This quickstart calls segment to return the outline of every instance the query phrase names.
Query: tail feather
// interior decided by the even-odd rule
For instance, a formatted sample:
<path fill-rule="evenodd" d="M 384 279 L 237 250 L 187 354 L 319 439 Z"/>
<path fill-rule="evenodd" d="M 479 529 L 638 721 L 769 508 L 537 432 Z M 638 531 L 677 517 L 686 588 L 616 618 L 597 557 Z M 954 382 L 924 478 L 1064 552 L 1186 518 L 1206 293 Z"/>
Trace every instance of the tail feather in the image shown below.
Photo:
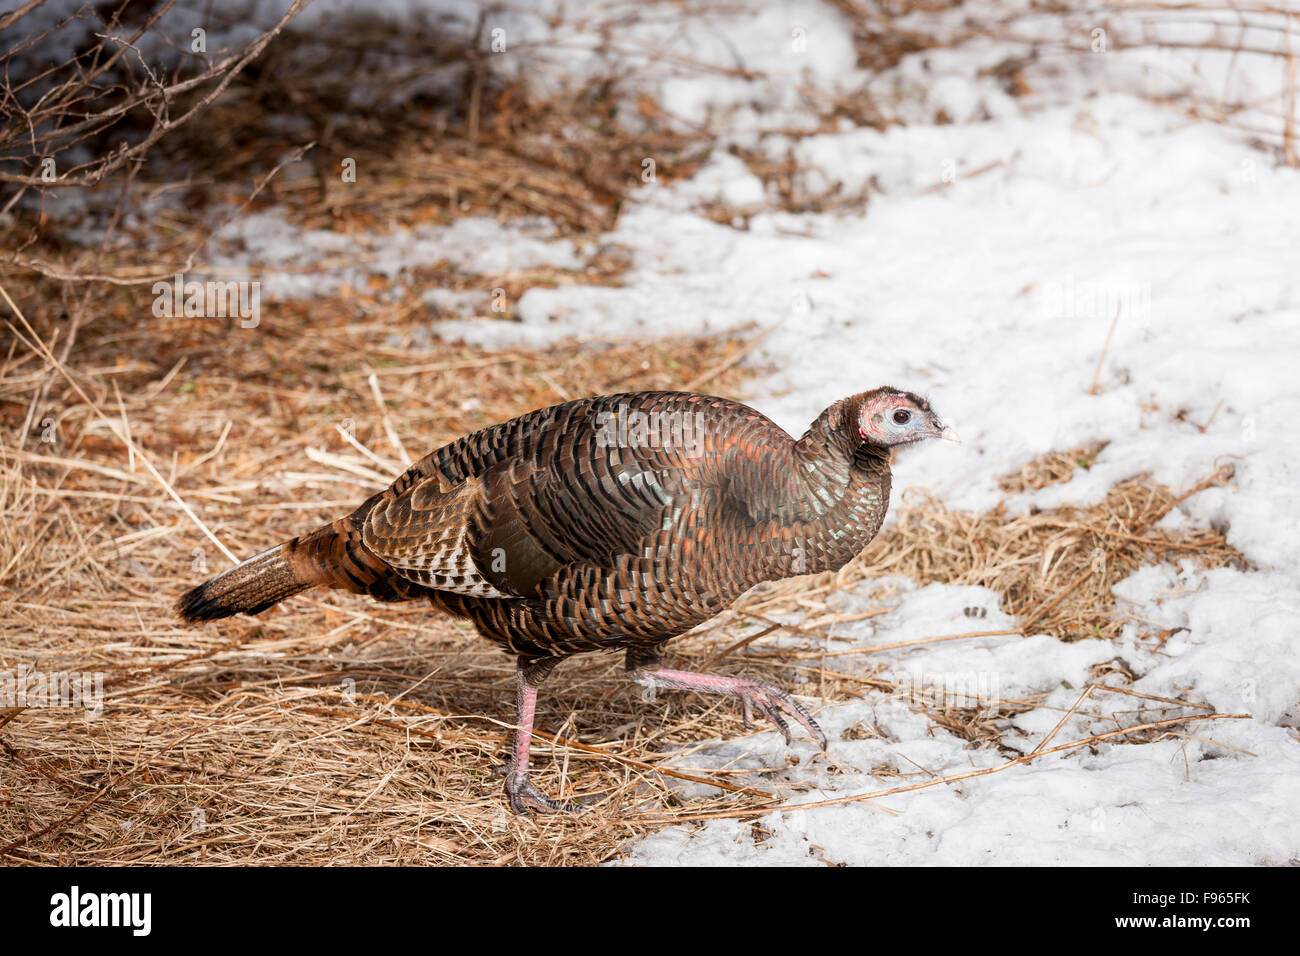
<path fill-rule="evenodd" d="M 300 576 L 285 555 L 285 545 L 279 545 L 244 561 L 186 592 L 177 603 L 177 611 L 185 622 L 190 623 L 221 619 L 242 613 L 257 614 L 269 608 L 285 598 L 312 587 L 313 583 Z"/>
<path fill-rule="evenodd" d="M 243 613 L 256 614 L 297 593 L 318 586 L 365 594 L 382 601 L 403 601 L 430 594 L 426 588 L 399 575 L 366 548 L 361 539 L 358 519 L 372 503 L 368 501 L 358 512 L 261 553 L 225 571 L 182 595 L 176 605 L 178 613 L 187 624 L 220 619 Z"/>

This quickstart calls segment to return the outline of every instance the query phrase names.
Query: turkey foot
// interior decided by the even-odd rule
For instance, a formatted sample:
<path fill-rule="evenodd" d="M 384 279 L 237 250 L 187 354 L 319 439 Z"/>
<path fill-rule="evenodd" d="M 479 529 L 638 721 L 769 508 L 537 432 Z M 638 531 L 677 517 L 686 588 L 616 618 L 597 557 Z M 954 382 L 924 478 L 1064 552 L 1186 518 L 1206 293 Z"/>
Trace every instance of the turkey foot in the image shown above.
<path fill-rule="evenodd" d="M 583 812 L 586 808 L 579 804 L 557 800 L 542 793 L 532 782 L 527 771 L 521 772 L 511 770 L 507 772 L 505 787 L 512 808 L 516 813 L 531 817 L 533 808 L 545 813 L 564 813 L 575 814 Z"/>
<path fill-rule="evenodd" d="M 817 723 L 798 702 L 771 684 L 761 680 L 723 677 L 703 673 L 657 668 L 649 669 L 629 655 L 629 676 L 634 681 L 648 687 L 668 689 L 693 690 L 701 693 L 726 695 L 738 697 L 742 704 L 742 715 L 745 728 L 751 728 L 753 712 L 756 707 L 782 732 L 788 745 L 792 742 L 790 727 L 784 715 L 789 715 L 808 730 L 823 751 L 827 751 L 827 738 Z"/>
<path fill-rule="evenodd" d="M 518 814 L 531 816 L 533 808 L 545 813 L 581 813 L 585 808 L 580 805 L 562 801 L 546 796 L 532 783 L 529 775 L 530 743 L 536 708 L 537 689 L 558 661 L 558 658 L 546 658 L 528 663 L 521 662 L 517 670 L 517 729 L 515 733 L 513 754 L 506 768 L 505 787 L 512 809 Z"/>

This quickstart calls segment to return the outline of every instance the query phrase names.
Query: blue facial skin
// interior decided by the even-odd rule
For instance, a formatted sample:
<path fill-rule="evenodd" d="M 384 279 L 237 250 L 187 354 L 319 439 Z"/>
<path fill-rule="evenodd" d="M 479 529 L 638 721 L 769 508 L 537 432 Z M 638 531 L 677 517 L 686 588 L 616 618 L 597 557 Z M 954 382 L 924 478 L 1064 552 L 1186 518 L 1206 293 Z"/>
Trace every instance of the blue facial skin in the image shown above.
<path fill-rule="evenodd" d="M 956 432 L 945 426 L 924 400 L 907 393 L 888 393 L 870 398 L 862 408 L 859 421 L 859 430 L 862 437 L 886 446 L 906 444 L 928 438 L 938 438 L 957 441 Z"/>

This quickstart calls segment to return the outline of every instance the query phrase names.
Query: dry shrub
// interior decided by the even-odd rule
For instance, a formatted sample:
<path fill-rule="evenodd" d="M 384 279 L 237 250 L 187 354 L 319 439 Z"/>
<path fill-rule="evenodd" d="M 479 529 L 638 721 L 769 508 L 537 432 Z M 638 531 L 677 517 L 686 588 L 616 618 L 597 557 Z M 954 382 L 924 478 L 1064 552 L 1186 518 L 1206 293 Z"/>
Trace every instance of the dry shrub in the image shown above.
<path fill-rule="evenodd" d="M 851 24 L 859 67 L 875 72 L 892 68 L 906 55 L 994 41 L 1006 56 L 984 72 L 1012 96 L 1033 96 L 1041 78 L 1047 87 L 1060 85 L 1052 78 L 1084 71 L 1099 77 L 1098 63 L 1105 63 L 1102 83 L 1106 89 L 1147 99 L 1194 118 L 1222 124 L 1240 134 L 1242 139 L 1290 166 L 1300 166 L 1300 140 L 1296 130 L 1300 75 L 1294 50 L 1300 31 L 1292 9 L 1271 0 L 1090 0 L 1063 2 L 968 5 L 962 0 L 830 0 Z M 1249 65 L 1271 60 L 1283 81 L 1276 89 L 1263 94 L 1247 76 Z M 1175 86 L 1170 68 L 1150 56 L 1177 58 L 1182 78 Z M 956 120 L 939 107 L 933 118 L 938 124 Z M 1195 78 L 1216 75 L 1212 83 Z M 1220 65 L 1227 76 L 1216 77 Z"/>
<path fill-rule="evenodd" d="M 93 161 L 47 184 L 39 178 L 38 160 L 63 140 L 24 145 L 26 115 L 16 99 L 0 115 L 0 142 L 19 143 L 8 160 L 23 177 L 22 194 L 10 197 L 0 218 L 0 277 L 37 274 L 66 283 L 65 298 L 87 297 L 105 281 L 151 283 L 182 271 L 201 274 L 213 232 L 235 215 L 274 202 L 304 227 L 345 231 L 448 222 L 462 216 L 545 216 L 564 234 L 594 238 L 612 228 L 625 193 L 641 186 L 642 159 L 653 155 L 663 183 L 691 175 L 713 146 L 708 131 L 680 132 L 643 96 L 633 118 L 619 111 L 629 96 L 619 76 L 591 77 L 540 94 L 499 66 L 506 61 L 487 52 L 487 40 L 429 18 L 397 27 L 367 16 L 335 18 L 308 30 L 281 31 L 250 61 L 221 59 L 210 83 L 191 86 L 193 65 L 184 56 L 163 87 L 129 75 L 108 93 L 107 105 L 75 99 L 94 63 L 113 51 L 84 52 L 58 67 L 53 79 L 67 84 L 74 107 L 103 110 L 75 142 Z M 94 184 L 66 206 L 49 201 L 56 193 Z M 128 39 L 153 29 L 151 17 L 122 26 Z M 151 97 L 164 96 L 178 122 L 159 119 Z M 74 306 L 74 328 L 92 319 L 95 310 Z M 115 151 L 123 138 L 134 144 L 129 163 Z M 343 160 L 355 162 L 355 182 L 343 180 Z M 128 110 L 112 99 L 129 94 L 141 102 Z M 118 66 L 138 66 L 134 50 Z M 221 95 L 204 98 L 219 81 Z"/>

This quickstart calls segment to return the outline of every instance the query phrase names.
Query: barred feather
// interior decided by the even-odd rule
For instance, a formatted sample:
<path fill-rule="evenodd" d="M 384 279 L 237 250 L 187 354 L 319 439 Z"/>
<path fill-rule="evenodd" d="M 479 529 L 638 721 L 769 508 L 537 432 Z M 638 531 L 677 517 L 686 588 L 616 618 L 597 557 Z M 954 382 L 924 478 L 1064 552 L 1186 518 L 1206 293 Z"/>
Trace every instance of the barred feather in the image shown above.
<path fill-rule="evenodd" d="M 236 565 L 182 595 L 177 604 L 178 613 L 188 623 L 220 619 L 240 613 L 257 614 L 267 609 L 285 598 L 311 587 L 311 583 L 299 579 L 282 553 L 282 546 L 276 546 Z"/>

